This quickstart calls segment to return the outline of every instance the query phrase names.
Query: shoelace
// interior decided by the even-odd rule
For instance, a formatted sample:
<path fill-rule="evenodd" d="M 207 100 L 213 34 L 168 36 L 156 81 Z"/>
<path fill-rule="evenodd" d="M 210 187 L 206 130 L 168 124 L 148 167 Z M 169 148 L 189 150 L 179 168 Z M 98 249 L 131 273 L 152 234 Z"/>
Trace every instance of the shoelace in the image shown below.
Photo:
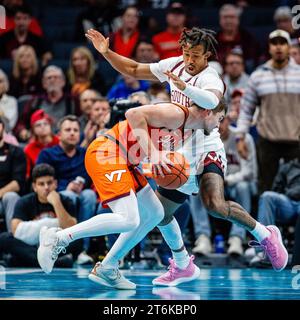
<path fill-rule="evenodd" d="M 121 274 L 119 270 L 120 269 L 113 269 L 113 274 L 115 274 L 116 278 L 116 279 L 120 279 L 121 278 Z"/>
<path fill-rule="evenodd" d="M 175 278 L 176 268 L 175 263 L 173 259 L 169 259 L 170 264 L 168 268 L 169 272 L 168 270 L 168 275 L 170 279 L 174 279 Z"/>
<path fill-rule="evenodd" d="M 64 246 L 58 244 L 58 240 L 57 238 L 57 242 L 54 246 L 52 250 L 52 254 L 51 256 L 52 260 L 56 260 L 59 254 L 62 252 L 65 254 L 66 252 L 66 250 Z"/>
<path fill-rule="evenodd" d="M 170 266 L 168 268 L 169 272 L 168 273 L 168 277 L 169 275 L 170 279 L 174 279 L 175 277 L 176 269 L 178 270 L 173 259 L 169 258 Z M 194 260 L 194 256 L 193 255 L 190 258 L 192 262 Z"/>
<path fill-rule="evenodd" d="M 115 277 L 113 278 L 120 279 L 122 276 L 118 268 L 115 269 L 109 269 L 110 272 L 111 270 L 111 275 L 110 274 L 107 276 L 110 276 L 112 275 Z M 99 267 L 105 270 L 105 268 L 103 268 L 99 262 L 98 262 L 95 267 L 96 272 L 97 274 L 97 268 L 99 268 Z"/>
<path fill-rule="evenodd" d="M 254 240 L 252 240 L 247 244 L 251 247 L 255 248 L 259 248 L 263 249 L 264 254 L 263 256 L 263 260 L 266 256 L 266 252 L 268 246 L 269 249 L 268 252 L 271 257 L 271 259 L 273 259 L 277 257 L 277 250 L 275 245 L 271 243 L 268 239 L 266 239 L 267 245 L 262 244 Z"/>

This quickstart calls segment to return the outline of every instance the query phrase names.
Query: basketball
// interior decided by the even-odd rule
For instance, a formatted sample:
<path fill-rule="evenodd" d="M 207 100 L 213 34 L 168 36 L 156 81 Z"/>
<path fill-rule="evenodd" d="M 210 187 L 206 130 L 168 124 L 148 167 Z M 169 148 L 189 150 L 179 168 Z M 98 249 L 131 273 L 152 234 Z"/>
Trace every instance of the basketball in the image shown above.
<path fill-rule="evenodd" d="M 171 160 L 173 164 L 172 165 L 168 165 L 171 170 L 171 173 L 167 172 L 166 170 L 162 169 L 165 176 L 164 177 L 160 176 L 154 177 L 154 179 L 158 185 L 164 188 L 169 189 L 176 189 L 180 187 L 186 183 L 189 177 L 190 167 L 189 163 L 188 162 L 183 155 L 177 152 L 171 152 L 167 154 L 167 157 Z"/>

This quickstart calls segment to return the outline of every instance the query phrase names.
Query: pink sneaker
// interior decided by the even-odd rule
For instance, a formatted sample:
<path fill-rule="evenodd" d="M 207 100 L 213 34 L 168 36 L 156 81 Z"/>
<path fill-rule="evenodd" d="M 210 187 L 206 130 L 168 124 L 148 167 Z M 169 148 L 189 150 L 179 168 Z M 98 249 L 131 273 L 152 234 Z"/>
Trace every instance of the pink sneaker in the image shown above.
<path fill-rule="evenodd" d="M 176 286 L 182 283 L 187 282 L 194 280 L 198 278 L 200 274 L 200 270 L 193 262 L 194 258 L 193 254 L 190 258 L 190 261 L 186 269 L 180 269 L 176 266 L 174 261 L 173 259 L 169 259 L 170 264 L 168 272 L 153 280 L 152 283 L 153 285 L 170 286 Z"/>
<path fill-rule="evenodd" d="M 282 241 L 282 239 L 280 231 L 276 226 L 272 225 L 265 227 L 270 231 L 271 235 L 269 237 L 264 239 L 261 243 L 256 246 L 254 244 L 254 247 L 258 247 L 262 248 L 269 259 L 275 271 L 278 272 L 282 271 L 286 266 L 288 261 L 288 253 Z M 258 243 L 255 241 L 253 241 L 253 243 Z"/>

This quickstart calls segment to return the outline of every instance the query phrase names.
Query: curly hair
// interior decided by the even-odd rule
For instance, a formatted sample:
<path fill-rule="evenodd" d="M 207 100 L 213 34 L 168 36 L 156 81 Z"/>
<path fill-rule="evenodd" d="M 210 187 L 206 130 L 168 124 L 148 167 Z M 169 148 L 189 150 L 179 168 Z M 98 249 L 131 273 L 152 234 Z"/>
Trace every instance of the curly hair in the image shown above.
<path fill-rule="evenodd" d="M 215 37 L 216 32 L 212 30 L 206 29 L 202 29 L 195 27 L 191 28 L 193 29 L 189 29 L 185 28 L 182 33 L 179 42 L 180 46 L 183 47 L 189 44 L 192 48 L 198 45 L 203 45 L 205 54 L 208 50 L 209 51 L 211 52 L 213 56 L 217 57 L 217 52 L 216 48 L 218 44 L 218 43 Z"/>

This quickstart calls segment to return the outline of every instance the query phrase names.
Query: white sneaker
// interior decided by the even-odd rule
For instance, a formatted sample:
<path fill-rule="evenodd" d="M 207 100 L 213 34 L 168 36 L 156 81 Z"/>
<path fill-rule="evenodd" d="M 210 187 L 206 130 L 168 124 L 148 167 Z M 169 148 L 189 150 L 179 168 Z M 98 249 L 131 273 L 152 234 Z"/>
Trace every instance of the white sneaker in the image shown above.
<path fill-rule="evenodd" d="M 58 256 L 61 252 L 66 253 L 65 245 L 60 244 L 56 233 L 62 229 L 60 228 L 49 228 L 45 226 L 41 228 L 39 238 L 40 245 L 37 252 L 37 258 L 40 266 L 45 273 L 51 273 L 55 262 L 57 260 Z"/>
<path fill-rule="evenodd" d="M 201 234 L 195 242 L 195 246 L 192 250 L 193 253 L 202 255 L 206 255 L 212 252 L 212 245 L 209 237 L 204 234 Z"/>
<path fill-rule="evenodd" d="M 249 249 L 248 247 L 245 251 L 245 257 L 249 259 L 252 258 L 257 254 L 255 248 L 251 247 Z"/>
<path fill-rule="evenodd" d="M 243 255 L 244 251 L 241 238 L 240 238 L 236 236 L 231 236 L 228 241 L 229 245 L 227 252 L 229 255 L 236 255 L 240 256 Z"/>
<path fill-rule="evenodd" d="M 78 265 L 93 264 L 94 262 L 93 258 L 90 256 L 84 251 L 80 253 L 77 258 L 76 262 Z"/>
<path fill-rule="evenodd" d="M 104 268 L 100 262 L 98 262 L 94 267 L 88 277 L 90 280 L 104 286 L 121 290 L 132 290 L 136 289 L 136 284 L 130 281 L 123 276 L 120 272 L 118 268 L 112 269 L 110 269 Z"/>
<path fill-rule="evenodd" d="M 264 252 L 259 252 L 250 260 L 249 264 L 251 267 L 260 266 L 263 262 L 267 263 L 267 261 L 266 261 Z"/>

